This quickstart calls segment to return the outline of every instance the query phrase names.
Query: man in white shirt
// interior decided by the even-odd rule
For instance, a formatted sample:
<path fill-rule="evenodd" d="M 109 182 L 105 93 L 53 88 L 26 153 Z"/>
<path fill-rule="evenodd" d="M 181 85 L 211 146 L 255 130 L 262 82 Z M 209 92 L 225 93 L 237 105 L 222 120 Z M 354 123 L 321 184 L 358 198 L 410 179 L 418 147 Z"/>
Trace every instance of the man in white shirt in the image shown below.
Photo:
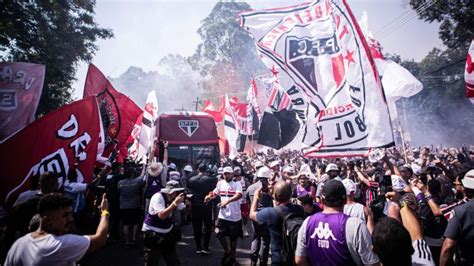
<path fill-rule="evenodd" d="M 232 265 L 235 261 L 235 256 L 237 245 L 237 238 L 243 236 L 242 225 L 242 219 L 240 205 L 240 199 L 242 196 L 242 187 L 240 182 L 233 181 L 233 168 L 228 166 L 223 169 L 224 180 L 218 182 L 215 189 L 204 199 L 205 203 L 214 198 L 220 195 L 220 204 L 217 206 L 220 207 L 216 229 L 217 236 L 225 252 L 221 262 L 224 265 Z M 230 244 L 227 240 L 227 236 L 230 240 Z"/>
<path fill-rule="evenodd" d="M 16 241 L 9 251 L 4 265 L 74 265 L 78 261 L 88 252 L 94 251 L 106 244 L 108 227 L 108 202 L 104 193 L 100 208 L 102 212 L 100 222 L 95 235 L 84 236 L 67 234 L 73 224 L 72 200 L 70 198 L 58 193 L 52 193 L 46 195 L 39 201 L 38 210 L 40 217 L 40 223 L 39 227 L 35 232 L 27 234 Z"/>
<path fill-rule="evenodd" d="M 185 208 L 184 201 L 184 190 L 176 180 L 167 181 L 166 187 L 162 189 L 151 197 L 149 206 L 146 212 L 142 230 L 144 232 L 145 266 L 155 265 L 159 265 L 160 258 L 163 257 L 167 265 L 180 265 L 176 250 L 176 242 L 181 238 L 181 232 L 173 225 L 172 216 L 175 210 L 181 210 Z"/>

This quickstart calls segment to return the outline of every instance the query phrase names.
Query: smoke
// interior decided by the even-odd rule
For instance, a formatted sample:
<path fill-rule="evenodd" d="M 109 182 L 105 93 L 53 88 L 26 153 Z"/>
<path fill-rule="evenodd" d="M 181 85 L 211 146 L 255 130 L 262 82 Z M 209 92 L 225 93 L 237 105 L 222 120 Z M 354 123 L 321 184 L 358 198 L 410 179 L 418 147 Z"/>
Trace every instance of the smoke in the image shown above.
<path fill-rule="evenodd" d="M 434 92 L 428 92 L 406 99 L 400 99 L 397 103 L 399 113 L 399 117 L 404 131 L 409 133 L 409 138 L 412 146 L 435 145 L 457 146 L 474 144 L 473 132 L 474 124 L 473 118 L 474 116 L 474 106 L 467 99 L 442 97 L 438 94 Z"/>
<path fill-rule="evenodd" d="M 147 93 L 152 90 L 156 91 L 160 113 L 177 111 L 178 110 L 195 111 L 195 104 L 196 98 L 202 96 L 202 92 L 199 86 L 201 78 L 197 72 L 192 70 L 191 66 L 188 64 L 183 56 L 171 54 L 161 59 L 156 70 L 147 72 L 139 67 L 131 66 L 122 74 L 118 77 L 111 80 L 115 88 L 131 98 L 142 108 L 144 107 Z"/>

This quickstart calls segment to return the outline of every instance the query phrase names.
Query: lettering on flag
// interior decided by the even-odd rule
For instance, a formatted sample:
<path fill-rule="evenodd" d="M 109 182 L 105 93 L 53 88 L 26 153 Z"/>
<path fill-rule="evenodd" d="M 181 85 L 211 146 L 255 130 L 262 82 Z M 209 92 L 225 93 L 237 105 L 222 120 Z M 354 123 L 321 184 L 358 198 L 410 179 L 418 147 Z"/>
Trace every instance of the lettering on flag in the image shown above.
<path fill-rule="evenodd" d="M 345 0 L 326 1 L 315 1 L 287 8 L 246 12 L 241 14 L 242 24 L 253 36 L 265 64 L 275 72 L 282 85 L 287 91 L 295 107 L 296 93 L 307 105 L 307 113 L 298 113 L 299 118 L 305 120 L 302 140 L 305 145 L 305 155 L 314 157 L 366 155 L 371 148 L 393 146 L 393 138 L 388 110 L 380 81 L 366 41 Z"/>
<path fill-rule="evenodd" d="M 37 64 L 10 62 L 4 62 L 0 64 L 0 141 L 5 139 L 35 120 L 35 116 L 41 95 L 44 81 L 45 71 L 45 66 Z"/>
<path fill-rule="evenodd" d="M 95 97 L 89 97 L 65 106 L 50 113 L 34 122 L 10 138 L 0 145 L 0 151 L 2 163 L 0 167 L 3 183 L 0 189 L 0 201 L 9 205 L 15 200 L 18 194 L 28 189 L 28 180 L 31 176 L 49 171 L 56 173 L 59 178 L 59 186 L 63 183 L 70 169 L 77 163 L 78 182 L 90 182 L 97 156 L 100 130 L 98 107 Z M 18 164 L 19 157 L 22 163 Z"/>

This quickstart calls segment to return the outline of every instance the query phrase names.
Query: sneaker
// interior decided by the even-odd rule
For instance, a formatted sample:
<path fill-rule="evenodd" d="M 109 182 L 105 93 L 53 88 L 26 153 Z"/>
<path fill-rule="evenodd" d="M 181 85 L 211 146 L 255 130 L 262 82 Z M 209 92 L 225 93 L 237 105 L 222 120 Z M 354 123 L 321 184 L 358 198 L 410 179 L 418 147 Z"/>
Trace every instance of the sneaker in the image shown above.
<path fill-rule="evenodd" d="M 197 251 L 196 249 L 196 254 L 202 254 L 203 252 L 203 250 L 199 249 Z"/>
<path fill-rule="evenodd" d="M 248 231 L 246 230 L 243 231 L 243 236 L 246 237 L 250 236 L 249 235 Z"/>
<path fill-rule="evenodd" d="M 211 251 L 208 249 L 202 249 L 201 252 L 202 254 L 207 255 L 211 254 Z"/>

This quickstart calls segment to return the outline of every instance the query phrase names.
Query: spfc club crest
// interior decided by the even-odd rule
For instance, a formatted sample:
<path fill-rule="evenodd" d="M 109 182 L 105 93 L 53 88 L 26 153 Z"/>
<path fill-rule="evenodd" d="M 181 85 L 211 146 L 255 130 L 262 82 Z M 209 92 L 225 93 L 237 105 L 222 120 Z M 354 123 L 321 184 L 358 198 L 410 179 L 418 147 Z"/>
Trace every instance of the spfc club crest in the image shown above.
<path fill-rule="evenodd" d="M 179 120 L 178 123 L 180 129 L 189 137 L 190 137 L 198 130 L 199 126 L 199 122 L 196 120 Z"/>

